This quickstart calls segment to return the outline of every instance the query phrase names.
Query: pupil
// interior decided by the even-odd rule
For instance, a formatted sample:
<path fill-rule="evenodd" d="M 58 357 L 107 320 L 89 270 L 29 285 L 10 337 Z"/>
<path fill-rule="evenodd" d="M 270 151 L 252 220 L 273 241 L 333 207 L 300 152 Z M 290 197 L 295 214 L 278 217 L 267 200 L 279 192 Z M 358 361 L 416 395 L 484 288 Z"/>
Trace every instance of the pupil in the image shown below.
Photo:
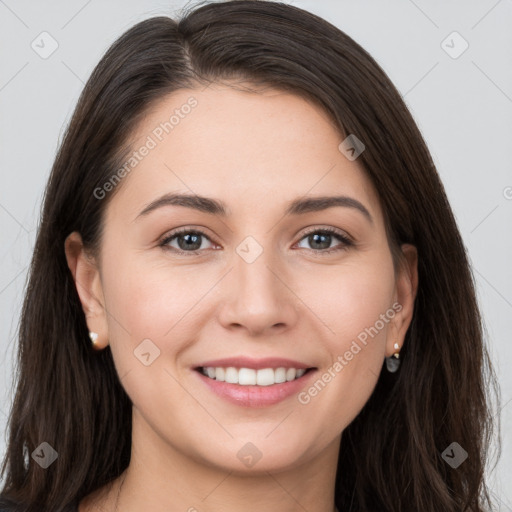
<path fill-rule="evenodd" d="M 329 248 L 330 244 L 330 239 L 331 235 L 323 234 L 315 234 L 310 236 L 310 243 L 312 239 L 314 243 L 311 244 L 314 248 L 314 244 L 318 243 L 322 246 L 322 242 L 319 241 L 319 238 L 322 237 L 328 241 L 324 240 L 323 245 L 322 247 L 315 247 L 318 248 Z"/>
<path fill-rule="evenodd" d="M 181 249 L 190 249 L 195 250 L 200 248 L 201 243 L 199 242 L 198 242 L 200 235 L 196 234 L 186 234 L 178 238 L 178 242 Z M 182 244 L 180 240 L 186 239 L 186 243 Z M 192 247 L 195 243 L 198 247 Z M 195 239 L 193 240 L 191 242 L 191 239 Z"/>

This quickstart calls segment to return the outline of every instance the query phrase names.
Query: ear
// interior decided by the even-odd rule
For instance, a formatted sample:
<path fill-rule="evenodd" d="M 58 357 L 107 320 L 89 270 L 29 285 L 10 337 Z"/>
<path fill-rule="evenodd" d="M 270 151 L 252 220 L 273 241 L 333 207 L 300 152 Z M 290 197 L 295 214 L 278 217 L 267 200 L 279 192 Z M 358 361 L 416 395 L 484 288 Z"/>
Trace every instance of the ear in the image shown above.
<path fill-rule="evenodd" d="M 65 241 L 65 252 L 68 266 L 72 274 L 86 319 L 89 331 L 97 333 L 98 337 L 94 344 L 94 349 L 104 349 L 108 344 L 108 327 L 100 274 L 96 263 L 93 258 L 86 254 L 80 234 L 75 231 L 68 236 Z"/>
<path fill-rule="evenodd" d="M 418 284 L 417 253 L 416 247 L 410 244 L 402 244 L 401 249 L 404 257 L 399 269 L 396 281 L 395 301 L 397 305 L 396 309 L 397 313 L 393 320 L 393 326 L 388 337 L 386 349 L 386 357 L 393 355 L 398 350 L 393 347 L 396 342 L 400 348 L 403 346 L 406 333 L 412 320 Z"/>

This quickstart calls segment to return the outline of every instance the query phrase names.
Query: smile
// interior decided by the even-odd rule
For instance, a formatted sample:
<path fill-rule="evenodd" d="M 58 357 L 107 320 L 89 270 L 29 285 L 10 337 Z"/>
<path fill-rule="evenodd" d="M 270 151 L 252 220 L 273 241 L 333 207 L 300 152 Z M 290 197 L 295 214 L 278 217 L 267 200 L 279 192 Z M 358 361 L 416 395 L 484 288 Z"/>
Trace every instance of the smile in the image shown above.
<path fill-rule="evenodd" d="M 301 377 L 306 373 L 307 369 L 283 368 L 285 367 L 256 369 L 241 367 L 243 368 L 229 367 L 202 367 L 198 369 L 204 375 L 214 380 L 244 386 L 256 385 L 259 386 L 269 386 L 295 380 Z"/>

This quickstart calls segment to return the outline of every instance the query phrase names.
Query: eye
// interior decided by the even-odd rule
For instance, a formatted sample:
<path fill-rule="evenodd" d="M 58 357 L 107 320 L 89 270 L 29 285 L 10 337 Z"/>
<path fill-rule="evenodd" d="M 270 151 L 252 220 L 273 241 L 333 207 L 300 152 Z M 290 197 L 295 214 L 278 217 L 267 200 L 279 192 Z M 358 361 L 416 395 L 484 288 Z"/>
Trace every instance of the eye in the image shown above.
<path fill-rule="evenodd" d="M 313 251 L 318 252 L 323 254 L 327 253 L 329 254 L 336 251 L 344 250 L 349 247 L 355 244 L 344 234 L 332 228 L 314 228 L 306 233 L 304 237 L 300 240 L 306 240 L 311 246 Z M 334 247 L 331 247 L 331 242 L 335 239 L 339 240 L 341 243 Z"/>
<path fill-rule="evenodd" d="M 199 230 L 192 230 L 189 228 L 185 228 L 173 232 L 163 240 L 159 245 L 165 248 L 171 249 L 181 254 L 188 253 L 197 254 L 200 250 L 205 248 L 202 242 L 202 238 L 211 241 L 205 233 Z M 172 246 L 171 243 L 176 239 L 178 247 Z"/>

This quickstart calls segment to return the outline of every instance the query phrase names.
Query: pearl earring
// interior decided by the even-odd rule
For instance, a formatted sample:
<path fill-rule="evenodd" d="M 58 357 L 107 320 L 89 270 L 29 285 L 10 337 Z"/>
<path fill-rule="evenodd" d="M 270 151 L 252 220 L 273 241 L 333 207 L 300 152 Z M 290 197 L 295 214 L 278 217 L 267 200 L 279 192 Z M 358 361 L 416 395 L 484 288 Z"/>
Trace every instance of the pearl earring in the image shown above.
<path fill-rule="evenodd" d="M 390 373 L 394 373 L 398 370 L 400 366 L 399 351 L 400 347 L 398 343 L 395 342 L 394 347 L 396 351 L 391 357 L 386 357 L 386 365 L 387 369 Z"/>
<path fill-rule="evenodd" d="M 98 333 L 97 333 L 90 331 L 89 333 L 89 337 L 92 343 L 93 348 L 96 349 L 97 349 L 96 343 L 98 339 Z"/>

